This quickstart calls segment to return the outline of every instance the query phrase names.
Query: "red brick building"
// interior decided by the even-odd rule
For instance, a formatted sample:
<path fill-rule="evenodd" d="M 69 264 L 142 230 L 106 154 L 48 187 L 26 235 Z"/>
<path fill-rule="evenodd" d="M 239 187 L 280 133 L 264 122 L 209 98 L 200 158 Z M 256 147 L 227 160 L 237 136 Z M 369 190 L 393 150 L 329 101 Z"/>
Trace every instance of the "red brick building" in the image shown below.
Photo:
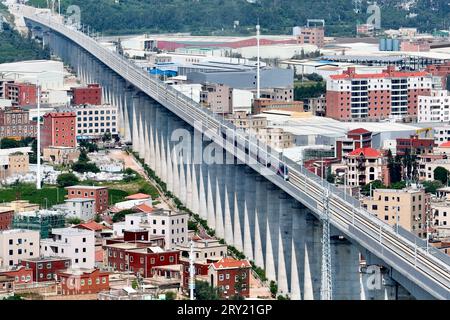
<path fill-rule="evenodd" d="M 11 210 L 6 208 L 2 209 L 0 207 L 0 231 L 2 230 L 6 230 L 10 228 L 14 214 L 14 210 Z"/>
<path fill-rule="evenodd" d="M 22 266 L 32 270 L 32 278 L 34 282 L 43 282 L 54 281 L 58 271 L 68 269 L 71 265 L 71 258 L 55 257 L 41 257 L 39 258 L 29 259 L 25 259 L 21 261 Z"/>
<path fill-rule="evenodd" d="M 432 154 L 433 150 L 435 144 L 434 139 L 421 138 L 417 135 L 413 135 L 409 138 L 396 138 L 396 145 L 397 155 L 404 155 L 408 153 L 412 155 L 417 155 Z"/>
<path fill-rule="evenodd" d="M 7 276 L 14 277 L 14 283 L 15 285 L 19 284 L 23 284 L 32 283 L 33 279 L 33 270 L 25 267 L 23 266 L 19 266 L 15 268 L 16 269 L 0 272 L 0 276 L 5 275 L 3 276 Z"/>
<path fill-rule="evenodd" d="M 396 71 L 395 66 L 389 66 L 382 73 L 366 74 L 356 74 L 356 68 L 352 67 L 340 75 L 332 75 L 327 82 L 326 107 L 326 116 L 337 120 L 346 121 L 359 120 L 363 119 L 372 121 L 390 118 L 408 118 L 413 119 L 417 117 L 418 111 L 418 96 L 429 95 L 432 88 L 432 77 L 430 73 L 426 72 L 412 72 Z"/>
<path fill-rule="evenodd" d="M 65 187 L 68 192 L 68 196 L 67 194 L 68 199 L 84 198 L 91 199 L 95 199 L 95 211 L 98 215 L 102 213 L 108 209 L 108 200 L 109 202 L 108 187 L 86 186 L 72 186 L 70 187 Z"/>
<path fill-rule="evenodd" d="M 80 105 L 84 104 L 97 105 L 102 105 L 102 87 L 98 84 L 90 84 L 86 87 L 72 88 L 72 102 L 71 100 L 72 105 Z"/>
<path fill-rule="evenodd" d="M 20 139 L 24 137 L 37 137 L 37 122 L 29 120 L 29 112 L 22 109 L 18 107 L 6 107 L 0 111 L 0 138 L 11 138 Z"/>
<path fill-rule="evenodd" d="M 359 148 L 368 148 L 372 147 L 372 132 L 362 128 L 358 128 L 347 132 L 347 137 L 343 138 L 336 139 L 335 155 L 337 159 L 342 160 L 343 157 L 349 153 Z"/>
<path fill-rule="evenodd" d="M 21 83 L 5 83 L 5 90 L 4 94 L 6 99 L 10 100 L 14 106 L 28 106 L 37 104 L 37 90 L 35 84 Z"/>
<path fill-rule="evenodd" d="M 207 278 L 208 274 L 209 267 L 213 261 L 205 261 L 207 260 L 199 261 L 197 260 L 194 264 L 194 269 L 195 269 L 194 273 L 196 278 L 200 277 L 204 276 L 203 277 Z M 185 258 L 181 258 L 180 261 L 180 265 L 181 263 L 183 267 L 182 276 L 182 286 L 185 290 L 189 289 L 189 281 L 190 273 L 189 269 L 190 265 L 189 260 Z"/>
<path fill-rule="evenodd" d="M 325 34 L 324 29 L 323 27 L 302 27 L 300 31 L 300 33 L 297 37 L 297 43 L 300 44 L 310 44 L 315 45 L 320 48 L 324 46 L 325 42 L 324 41 Z"/>
<path fill-rule="evenodd" d="M 155 246 L 148 246 L 148 244 L 140 243 L 117 243 L 115 244 L 108 244 L 104 246 L 106 253 L 108 266 L 120 272 L 130 271 L 134 273 L 140 273 L 143 277 L 147 278 L 152 276 L 152 268 L 156 266 L 174 265 L 179 263 L 179 251 L 165 251 L 159 247 Z"/>
<path fill-rule="evenodd" d="M 59 113 L 49 113 L 44 116 L 43 125 L 41 128 L 41 145 L 43 149 L 49 146 L 68 147 L 75 148 L 77 144 L 76 143 L 76 114 L 73 112 L 61 112 Z"/>
<path fill-rule="evenodd" d="M 218 287 L 222 298 L 230 298 L 237 295 L 240 295 L 244 297 L 249 297 L 250 289 L 250 279 L 251 265 L 249 261 L 245 260 L 238 260 L 228 257 L 222 259 L 216 263 L 212 263 L 209 267 L 208 273 L 210 281 L 210 285 L 214 287 Z"/>
<path fill-rule="evenodd" d="M 62 291 L 62 295 L 71 295 L 94 294 L 98 293 L 102 291 L 106 291 L 110 289 L 109 282 L 109 273 L 105 272 L 102 272 L 98 269 L 86 269 L 76 270 L 69 269 L 65 270 L 57 271 L 57 275 L 60 282 Z"/>

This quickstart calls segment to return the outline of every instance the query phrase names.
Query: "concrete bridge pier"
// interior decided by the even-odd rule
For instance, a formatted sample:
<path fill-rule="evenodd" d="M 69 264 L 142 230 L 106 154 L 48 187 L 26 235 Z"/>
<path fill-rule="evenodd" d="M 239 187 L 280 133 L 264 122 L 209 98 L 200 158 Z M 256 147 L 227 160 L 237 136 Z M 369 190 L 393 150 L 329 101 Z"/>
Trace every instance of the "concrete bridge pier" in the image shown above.
<path fill-rule="evenodd" d="M 266 191 L 267 210 L 266 214 L 266 218 L 264 222 L 266 225 L 266 236 L 265 241 L 266 245 L 265 258 L 265 267 L 266 275 L 269 280 L 277 281 L 277 277 L 278 255 L 278 231 L 279 213 L 281 192 L 277 187 L 272 184 L 268 184 Z"/>
<path fill-rule="evenodd" d="M 255 181 L 255 188 L 256 186 L 255 194 L 256 202 L 255 211 L 254 226 L 254 230 L 250 230 L 254 235 L 254 255 L 253 253 L 255 264 L 263 269 L 266 261 L 265 257 L 266 247 L 266 237 L 267 223 L 266 225 L 268 203 L 267 200 L 267 189 L 269 184 L 265 178 L 256 174 Z M 267 270 L 266 275 L 267 277 Z"/>
<path fill-rule="evenodd" d="M 243 232 L 244 236 L 243 241 L 244 253 L 249 260 L 254 260 L 254 253 L 255 239 L 254 235 L 255 223 L 256 199 L 256 191 L 257 187 L 255 182 L 256 176 L 255 172 L 251 168 L 247 167 L 245 169 L 245 196 L 244 217 L 244 221 Z"/>

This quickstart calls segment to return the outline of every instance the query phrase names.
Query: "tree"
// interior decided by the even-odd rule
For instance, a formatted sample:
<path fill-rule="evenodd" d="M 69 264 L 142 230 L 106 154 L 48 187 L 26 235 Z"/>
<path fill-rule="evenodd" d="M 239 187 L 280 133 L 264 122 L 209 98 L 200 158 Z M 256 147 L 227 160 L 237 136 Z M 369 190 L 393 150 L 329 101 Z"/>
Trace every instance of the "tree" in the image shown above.
<path fill-rule="evenodd" d="M 448 179 L 449 171 L 446 169 L 442 167 L 438 166 L 434 171 L 434 180 L 438 180 L 439 181 L 443 184 L 446 185 L 448 181 Z"/>
<path fill-rule="evenodd" d="M 102 218 L 100 214 L 96 214 L 94 220 L 94 221 L 98 223 L 102 222 Z"/>
<path fill-rule="evenodd" d="M 437 190 L 438 189 L 443 187 L 443 185 L 441 181 L 436 181 L 436 180 L 434 181 L 424 181 L 422 184 L 425 189 L 425 192 L 429 193 L 436 194 Z"/>
<path fill-rule="evenodd" d="M 166 299 L 167 300 L 176 300 L 177 295 L 176 292 L 172 291 L 169 291 L 165 293 Z"/>
<path fill-rule="evenodd" d="M 110 141 L 112 138 L 112 136 L 110 132 L 105 132 L 103 136 L 102 137 L 102 141 L 105 142 Z"/>
<path fill-rule="evenodd" d="M 57 176 L 57 183 L 60 188 L 63 188 L 75 185 L 79 183 L 79 179 L 78 178 L 75 174 L 71 173 L 63 173 Z"/>
<path fill-rule="evenodd" d="M 196 300 L 218 300 L 220 299 L 219 290 L 218 288 L 215 288 L 209 285 L 209 283 L 204 281 L 196 281 L 195 286 L 195 294 Z"/>
<path fill-rule="evenodd" d="M 136 213 L 131 209 L 127 209 L 118 212 L 113 215 L 112 220 L 115 224 L 115 222 L 120 222 L 125 220 L 125 217 L 126 215 Z"/>
<path fill-rule="evenodd" d="M 89 162 L 90 160 L 87 153 L 86 149 L 83 148 L 80 150 L 80 154 L 78 160 L 80 162 Z"/>
<path fill-rule="evenodd" d="M 379 189 L 386 189 L 386 186 L 380 180 L 376 180 L 368 184 L 364 185 L 361 189 L 361 193 L 367 196 L 370 196 L 370 189 L 372 186 L 372 190 Z"/>
<path fill-rule="evenodd" d="M 276 295 L 278 291 L 278 287 L 275 281 L 271 280 L 270 283 L 270 291 L 272 295 L 272 297 L 276 297 Z"/>
<path fill-rule="evenodd" d="M 81 224 L 83 222 L 80 218 L 76 217 L 71 217 L 73 218 L 69 218 L 66 220 L 68 224 L 75 225 Z"/>
<path fill-rule="evenodd" d="M 402 177 L 402 169 L 401 160 L 399 156 L 393 157 L 391 150 L 388 150 L 387 157 L 389 174 L 391 183 L 393 183 L 400 182 Z"/>
<path fill-rule="evenodd" d="M 244 275 L 246 271 L 244 269 L 240 268 L 239 267 L 238 272 L 237 279 L 235 283 L 235 291 L 237 292 L 236 294 L 232 296 L 232 300 L 244 300 L 244 298 L 242 294 L 242 291 L 245 283 L 245 279 L 243 275 Z"/>
<path fill-rule="evenodd" d="M 37 162 L 37 139 L 35 139 L 32 141 L 31 148 L 32 152 L 30 153 L 29 158 L 29 162 L 32 164 L 36 164 Z"/>
<path fill-rule="evenodd" d="M 9 138 L 4 138 L 0 140 L 0 149 L 7 149 L 14 148 L 18 148 L 21 146 L 19 142 L 19 141 L 14 140 Z"/>
<path fill-rule="evenodd" d="M 96 173 L 100 172 L 100 170 L 96 165 L 95 163 L 80 162 L 78 161 L 72 165 L 72 170 L 77 172 L 80 173 L 84 173 L 89 172 Z"/>

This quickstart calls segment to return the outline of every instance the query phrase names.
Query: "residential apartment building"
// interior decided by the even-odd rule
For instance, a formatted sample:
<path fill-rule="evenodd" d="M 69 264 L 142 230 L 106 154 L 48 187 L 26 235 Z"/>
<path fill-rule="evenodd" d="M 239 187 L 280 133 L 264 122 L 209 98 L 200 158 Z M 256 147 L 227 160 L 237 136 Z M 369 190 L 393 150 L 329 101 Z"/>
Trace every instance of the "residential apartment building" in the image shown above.
<path fill-rule="evenodd" d="M 37 123 L 29 120 L 29 112 L 17 107 L 5 107 L 4 109 L 0 109 L 0 138 L 11 138 L 20 139 L 26 137 L 37 137 Z"/>
<path fill-rule="evenodd" d="M 32 270 L 32 274 L 31 272 L 33 282 L 41 282 L 56 281 L 56 273 L 61 270 L 69 268 L 71 264 L 71 259 L 63 257 L 53 256 L 55 257 L 38 257 L 29 259 L 25 259 L 21 261 L 22 266 L 24 266 L 28 269 Z"/>
<path fill-rule="evenodd" d="M 362 128 L 352 130 L 348 131 L 346 137 L 336 139 L 335 148 L 335 157 L 340 160 L 349 153 L 357 149 L 362 148 L 372 148 L 372 132 Z"/>
<path fill-rule="evenodd" d="M 73 267 L 86 268 L 93 268 L 95 265 L 95 233 L 92 231 L 75 228 L 60 228 L 52 230 L 52 237 L 47 239 L 42 239 L 40 243 L 41 254 L 50 257 L 66 257 L 71 259 L 71 263 Z"/>
<path fill-rule="evenodd" d="M 302 27 L 301 29 L 300 27 L 300 32 L 297 37 L 297 43 L 300 44 L 310 44 L 315 45 L 320 48 L 324 46 L 324 41 L 325 35 L 324 28 L 322 27 Z"/>
<path fill-rule="evenodd" d="M 264 112 L 277 111 L 300 112 L 304 112 L 304 103 L 301 101 L 292 101 L 276 100 L 266 98 L 256 99 L 253 101 L 253 105 L 252 114 L 259 114 Z"/>
<path fill-rule="evenodd" d="M 447 61 L 442 64 L 434 65 L 430 65 L 426 67 L 426 71 L 430 73 L 434 76 L 440 79 L 441 84 L 440 88 L 446 90 L 450 90 L 450 61 Z"/>
<path fill-rule="evenodd" d="M 152 277 L 152 268 L 156 266 L 175 265 L 179 263 L 179 251 L 172 250 L 164 251 L 162 248 L 148 244 L 142 243 L 112 243 L 104 246 L 108 267 L 112 270 L 116 270 L 120 272 L 125 272 L 129 271 L 135 274 L 139 273 L 145 278 Z"/>
<path fill-rule="evenodd" d="M 187 243 L 188 241 L 188 223 L 189 215 L 185 213 L 175 212 L 170 210 L 158 209 L 146 214 L 144 219 L 140 221 L 139 228 L 150 230 L 150 236 L 163 236 L 165 240 L 165 250 L 175 249 L 177 245 Z M 126 221 L 126 230 L 130 229 Z M 127 218 L 131 219 L 133 217 L 127 214 Z"/>
<path fill-rule="evenodd" d="M 208 260 L 219 260 L 227 255 L 227 244 L 221 244 L 219 240 L 215 239 L 203 239 L 199 238 L 197 239 L 193 239 L 193 250 L 195 259 Z M 186 243 L 175 246 L 177 247 L 175 248 L 181 252 L 181 257 L 189 258 L 190 250 L 190 243 Z"/>
<path fill-rule="evenodd" d="M 432 88 L 432 76 L 426 72 L 412 72 L 396 71 L 395 66 L 389 66 L 382 73 L 366 74 L 356 74 L 356 68 L 351 67 L 341 75 L 332 75 L 327 82 L 326 107 L 326 116 L 342 121 L 363 120 L 373 121 L 391 118 L 401 119 L 405 118 L 414 119 L 418 117 L 418 106 L 419 96 L 428 95 Z"/>
<path fill-rule="evenodd" d="M 71 103 L 73 105 L 82 105 L 86 104 L 91 105 L 98 106 L 102 104 L 102 87 L 98 84 L 88 84 L 88 87 L 81 87 L 71 88 L 71 96 L 72 94 Z"/>
<path fill-rule="evenodd" d="M 247 113 L 243 112 L 238 112 L 234 114 L 228 119 L 232 122 L 232 124 L 238 129 L 245 130 L 249 130 L 253 132 L 257 132 L 261 129 L 263 129 L 267 128 L 268 124 L 268 120 L 264 117 L 252 116 L 247 115 Z"/>
<path fill-rule="evenodd" d="M 257 138 L 262 142 L 275 148 L 281 149 L 285 149 L 290 148 L 294 146 L 294 136 L 292 133 L 284 131 L 282 128 L 264 128 L 259 130 L 256 134 Z"/>
<path fill-rule="evenodd" d="M 118 111 L 117 107 L 110 105 L 92 105 L 87 104 L 83 105 L 79 105 L 71 107 L 70 111 L 76 112 L 77 118 L 76 122 L 77 132 L 77 140 L 100 140 L 104 134 L 108 132 L 114 136 L 118 134 L 118 129 L 119 125 L 118 120 Z"/>
<path fill-rule="evenodd" d="M 5 91 L 4 93 L 5 99 L 11 100 L 13 106 L 25 106 L 36 105 L 37 101 L 37 90 L 35 84 L 23 83 L 5 83 Z"/>
<path fill-rule="evenodd" d="M 95 218 L 95 199 L 85 198 L 73 198 L 65 200 L 65 204 L 63 206 L 67 214 L 67 217 L 71 217 L 78 218 L 83 221 L 87 221 L 91 220 Z"/>
<path fill-rule="evenodd" d="M 222 114 L 229 114 L 233 112 L 232 107 L 232 93 L 233 89 L 227 85 L 221 84 L 204 84 L 200 93 L 200 103 L 204 106 L 210 109 L 213 113 Z"/>
<path fill-rule="evenodd" d="M 437 198 L 431 198 L 431 222 L 430 226 L 434 229 L 437 237 L 440 238 L 450 237 L 450 201 L 445 197 L 441 197 Z"/>
<path fill-rule="evenodd" d="M 347 184 L 351 186 L 363 186 L 377 180 L 382 181 L 385 185 L 389 185 L 389 171 L 384 157 L 381 152 L 371 148 L 359 148 L 347 154 L 344 158 L 344 163 L 347 168 Z"/>
<path fill-rule="evenodd" d="M 433 133 L 434 141 L 436 145 L 441 145 L 442 143 L 449 142 L 450 140 L 450 125 L 444 125 L 440 126 L 433 126 Z"/>
<path fill-rule="evenodd" d="M 407 154 L 414 155 L 420 155 L 429 154 L 433 152 L 434 144 L 434 139 L 430 138 L 421 138 L 417 135 L 413 135 L 408 138 L 397 138 L 396 143 L 397 155 L 403 155 Z"/>
<path fill-rule="evenodd" d="M 13 218 L 12 227 L 13 228 L 39 231 L 41 239 L 50 237 L 52 228 L 61 228 L 65 226 L 65 212 L 59 210 L 55 210 L 37 209 L 38 210 L 16 212 Z"/>
<path fill-rule="evenodd" d="M 31 258 L 39 256 L 39 243 L 40 237 L 39 232 L 30 230 L 18 229 L 13 229 L 7 230 L 0 231 L 0 267 L 11 267 L 19 264 L 24 259 Z"/>
<path fill-rule="evenodd" d="M 76 125 L 76 114 L 73 112 L 57 112 L 44 115 L 43 120 L 43 125 L 41 128 L 41 147 L 46 148 L 50 146 L 63 147 L 75 148 L 77 146 L 76 133 L 75 129 Z"/>
<path fill-rule="evenodd" d="M 429 95 L 419 96 L 419 111 L 418 122 L 421 123 L 425 122 L 426 123 L 430 122 L 437 123 L 448 123 L 450 120 L 450 98 L 448 90 L 432 90 Z"/>
<path fill-rule="evenodd" d="M 222 298 L 231 298 L 235 296 L 249 297 L 250 289 L 250 279 L 251 265 L 248 260 L 236 260 L 233 258 L 228 257 L 222 259 L 215 263 L 212 263 L 209 267 L 208 273 L 210 285 L 216 288 L 219 288 L 219 293 Z"/>
<path fill-rule="evenodd" d="M 109 272 L 103 272 L 98 269 L 65 269 L 57 272 L 57 276 L 60 281 L 61 285 L 62 295 L 74 295 L 93 294 L 97 294 L 102 291 L 107 291 L 110 289 L 109 278 Z"/>
<path fill-rule="evenodd" d="M 88 199 L 95 199 L 95 213 L 100 214 L 107 210 L 108 206 L 109 196 L 107 187 L 89 186 L 71 186 L 65 188 L 68 192 L 68 196 L 67 194 L 69 200 L 74 199 L 81 199 L 79 198 Z"/>
<path fill-rule="evenodd" d="M 424 189 L 412 187 L 401 190 L 387 189 L 375 189 L 371 198 L 362 200 L 364 207 L 380 219 L 391 225 L 396 225 L 397 221 L 400 226 L 407 230 L 412 232 L 420 237 L 426 237 L 426 220 L 431 211 L 430 202 L 430 195 L 426 193 Z"/>

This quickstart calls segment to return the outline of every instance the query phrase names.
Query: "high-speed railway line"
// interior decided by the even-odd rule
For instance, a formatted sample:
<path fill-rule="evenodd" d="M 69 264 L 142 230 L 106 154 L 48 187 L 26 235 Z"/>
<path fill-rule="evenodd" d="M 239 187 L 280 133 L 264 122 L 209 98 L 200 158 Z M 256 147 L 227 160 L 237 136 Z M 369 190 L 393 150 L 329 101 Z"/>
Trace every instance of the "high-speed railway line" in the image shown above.
<path fill-rule="evenodd" d="M 159 103 L 195 128 L 200 130 L 215 143 L 258 172 L 320 217 L 324 214 L 324 195 L 328 194 L 328 202 L 330 223 L 352 241 L 359 244 L 411 281 L 437 299 L 450 299 L 450 258 L 433 247 L 426 249 L 423 240 L 399 228 L 401 232 L 375 217 L 361 207 L 360 202 L 326 181 L 308 171 L 303 167 L 284 157 L 277 151 L 258 141 L 252 136 L 237 130 L 232 124 L 211 112 L 189 98 L 152 76 L 123 57 L 106 49 L 93 39 L 75 29 L 57 22 L 50 15 L 23 14 L 28 21 L 54 31 L 74 42 L 104 64 L 121 77 Z"/>

